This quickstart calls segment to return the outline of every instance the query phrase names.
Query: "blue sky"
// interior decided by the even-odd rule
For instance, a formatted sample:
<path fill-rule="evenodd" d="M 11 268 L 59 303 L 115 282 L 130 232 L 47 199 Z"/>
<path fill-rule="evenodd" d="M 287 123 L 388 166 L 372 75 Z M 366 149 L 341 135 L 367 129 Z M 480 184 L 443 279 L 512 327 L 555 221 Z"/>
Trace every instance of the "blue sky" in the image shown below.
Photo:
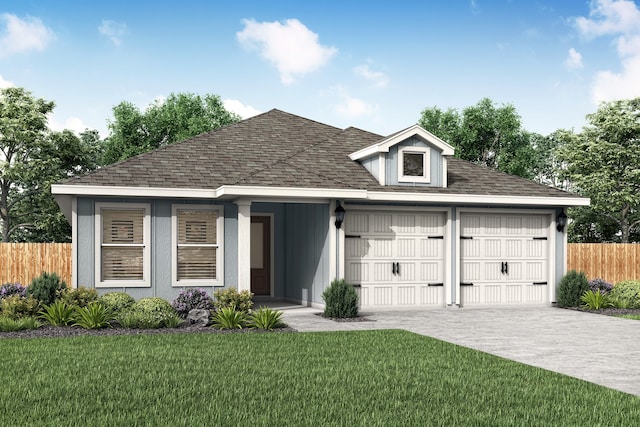
<path fill-rule="evenodd" d="M 526 130 L 546 134 L 560 128 L 581 130 L 587 114 L 595 111 L 599 102 L 640 96 L 640 3 L 629 0 L 565 1 L 476 0 L 367 2 L 237 1 L 66 1 L 4 0 L 0 5 L 0 86 L 23 86 L 39 97 L 57 102 L 50 124 L 52 128 L 98 129 L 105 137 L 112 107 L 125 99 L 143 108 L 173 92 L 212 93 L 221 96 L 228 108 L 246 116 L 276 108 L 339 127 L 353 126 L 386 135 L 416 123 L 424 107 L 464 108 L 487 96 L 498 103 L 511 103 L 517 108 Z"/>

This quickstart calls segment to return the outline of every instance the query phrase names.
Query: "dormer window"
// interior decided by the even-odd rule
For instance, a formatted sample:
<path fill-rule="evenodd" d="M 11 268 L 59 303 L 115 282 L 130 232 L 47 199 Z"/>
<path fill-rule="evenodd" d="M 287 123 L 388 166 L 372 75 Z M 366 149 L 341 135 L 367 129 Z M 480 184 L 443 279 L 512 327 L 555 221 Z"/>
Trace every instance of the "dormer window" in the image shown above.
<path fill-rule="evenodd" d="M 398 159 L 399 163 L 398 168 L 398 182 L 409 182 L 430 183 L 430 172 L 429 168 L 430 164 L 430 153 L 429 148 L 423 147 L 403 147 L 398 150 Z"/>

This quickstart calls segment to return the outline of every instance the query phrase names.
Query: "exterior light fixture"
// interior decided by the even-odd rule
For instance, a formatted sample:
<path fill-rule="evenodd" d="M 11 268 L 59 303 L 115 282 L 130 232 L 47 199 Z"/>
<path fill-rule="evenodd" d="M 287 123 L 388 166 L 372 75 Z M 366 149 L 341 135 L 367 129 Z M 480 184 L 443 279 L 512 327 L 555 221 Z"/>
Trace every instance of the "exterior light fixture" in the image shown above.
<path fill-rule="evenodd" d="M 334 210 L 335 216 L 335 225 L 336 229 L 340 229 L 344 220 L 345 214 L 345 209 L 341 206 L 340 201 L 336 201 L 337 205 L 335 211 Z"/>
<path fill-rule="evenodd" d="M 567 223 L 567 216 L 564 211 L 563 209 L 558 215 L 556 219 L 556 225 L 557 231 L 562 232 L 563 232 Z"/>

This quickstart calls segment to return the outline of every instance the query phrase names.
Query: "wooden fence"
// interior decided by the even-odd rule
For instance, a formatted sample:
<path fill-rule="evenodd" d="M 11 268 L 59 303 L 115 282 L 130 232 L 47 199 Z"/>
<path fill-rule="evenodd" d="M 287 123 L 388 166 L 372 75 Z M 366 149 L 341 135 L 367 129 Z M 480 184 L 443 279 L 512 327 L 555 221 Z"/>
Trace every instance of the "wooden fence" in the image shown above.
<path fill-rule="evenodd" d="M 614 284 L 619 281 L 635 279 L 640 281 L 640 244 L 593 243 L 585 244 L 572 243 L 568 244 L 567 269 L 580 271 L 584 272 L 589 279 L 600 278 Z"/>
<path fill-rule="evenodd" d="M 55 272 L 71 286 L 72 258 L 72 246 L 68 243 L 0 243 L 0 284 L 11 282 L 18 282 L 26 285 L 43 272 Z M 640 280 L 640 244 L 581 244 L 573 243 L 568 245 L 567 263 L 568 270 L 574 270 L 583 271 L 589 279 L 601 278 L 613 283 L 623 280 L 633 279 Z"/>
<path fill-rule="evenodd" d="M 71 287 L 72 257 L 72 245 L 68 243 L 0 243 L 0 284 L 17 282 L 27 286 L 32 280 L 43 272 L 56 273 Z"/>

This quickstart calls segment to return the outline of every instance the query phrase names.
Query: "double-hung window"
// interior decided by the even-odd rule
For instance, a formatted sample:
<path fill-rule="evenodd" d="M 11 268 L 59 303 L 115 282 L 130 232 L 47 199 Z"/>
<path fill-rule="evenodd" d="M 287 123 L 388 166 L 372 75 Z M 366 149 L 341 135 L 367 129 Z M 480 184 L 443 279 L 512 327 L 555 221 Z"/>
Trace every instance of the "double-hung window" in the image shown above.
<path fill-rule="evenodd" d="M 222 206 L 202 205 L 174 205 L 172 209 L 172 241 L 173 245 L 172 256 L 173 261 L 172 280 L 174 286 L 185 286 L 196 285 L 209 286 L 222 285 L 223 277 L 223 255 L 222 246 L 224 217 Z"/>
<path fill-rule="evenodd" d="M 96 287 L 141 287 L 150 286 L 150 220 L 149 216 L 150 208 L 149 204 L 109 203 L 96 203 L 96 240 L 97 244 L 96 269 Z"/>

